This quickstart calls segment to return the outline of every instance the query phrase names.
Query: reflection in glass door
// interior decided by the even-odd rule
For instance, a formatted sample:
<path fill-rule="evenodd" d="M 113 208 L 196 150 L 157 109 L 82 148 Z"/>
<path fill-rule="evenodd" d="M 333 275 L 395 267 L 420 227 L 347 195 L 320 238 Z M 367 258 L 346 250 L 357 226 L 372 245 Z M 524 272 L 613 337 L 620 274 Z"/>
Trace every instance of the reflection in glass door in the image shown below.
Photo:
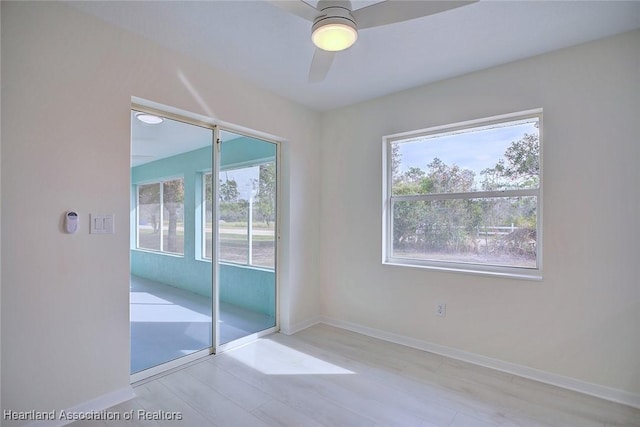
<path fill-rule="evenodd" d="M 204 245 L 197 244 L 203 239 L 203 210 L 207 208 L 203 177 L 212 175 L 213 129 L 158 115 L 132 111 L 131 213 L 130 294 L 131 373 L 144 377 L 169 368 L 166 363 L 178 365 L 211 352 L 213 346 L 212 309 L 212 257 L 204 251 Z"/>
<path fill-rule="evenodd" d="M 218 187 L 218 285 L 219 345 L 272 328 L 276 326 L 276 278 L 277 170 L 277 144 L 270 142 L 226 131 L 220 131 L 221 148 L 219 156 Z"/>

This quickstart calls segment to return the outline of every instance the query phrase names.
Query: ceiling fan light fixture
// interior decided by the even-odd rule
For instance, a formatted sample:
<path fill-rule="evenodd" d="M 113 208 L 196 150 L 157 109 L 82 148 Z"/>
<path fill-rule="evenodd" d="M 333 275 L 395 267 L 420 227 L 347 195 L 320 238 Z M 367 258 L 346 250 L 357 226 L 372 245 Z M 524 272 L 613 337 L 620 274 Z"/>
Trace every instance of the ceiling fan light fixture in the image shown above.
<path fill-rule="evenodd" d="M 312 42 L 319 48 L 328 51 L 342 51 L 354 44 L 358 37 L 358 33 L 355 23 L 349 19 L 338 17 L 318 20 L 312 27 Z"/>

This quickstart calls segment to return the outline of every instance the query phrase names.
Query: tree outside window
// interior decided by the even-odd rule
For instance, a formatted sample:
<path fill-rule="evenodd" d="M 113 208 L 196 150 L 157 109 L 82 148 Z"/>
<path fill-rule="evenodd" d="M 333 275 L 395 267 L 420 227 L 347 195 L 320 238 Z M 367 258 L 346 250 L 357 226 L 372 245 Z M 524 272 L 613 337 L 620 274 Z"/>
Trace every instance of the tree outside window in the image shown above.
<path fill-rule="evenodd" d="M 431 132 L 427 131 L 400 138 L 388 137 L 389 182 L 387 239 L 388 243 L 387 261 L 397 263 L 427 265 L 434 262 L 441 266 L 449 263 L 532 269 L 538 269 L 539 248 L 540 154 L 540 114 L 532 114 L 525 117 L 494 120 L 490 123 Z"/>
<path fill-rule="evenodd" d="M 176 254 L 184 254 L 184 180 L 181 178 L 160 182 L 138 185 L 138 199 L 137 248 Z"/>

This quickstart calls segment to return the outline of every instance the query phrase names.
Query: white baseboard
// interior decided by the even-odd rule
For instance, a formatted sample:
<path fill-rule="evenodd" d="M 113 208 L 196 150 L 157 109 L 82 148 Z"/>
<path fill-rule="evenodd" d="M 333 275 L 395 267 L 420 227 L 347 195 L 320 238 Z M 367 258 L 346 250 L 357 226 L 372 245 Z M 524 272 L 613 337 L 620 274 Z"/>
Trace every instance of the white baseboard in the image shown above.
<path fill-rule="evenodd" d="M 102 412 L 113 406 L 132 399 L 136 397 L 133 387 L 129 386 L 124 388 L 110 392 L 89 401 L 80 404 L 63 411 L 67 414 L 92 414 Z M 61 419 L 62 411 L 55 411 L 56 419 L 43 421 L 38 421 L 28 424 L 28 427 L 60 427 L 74 422 L 74 420 L 65 419 Z"/>
<path fill-rule="evenodd" d="M 280 325 L 280 332 L 286 335 L 291 335 L 308 328 L 316 324 L 321 323 L 323 316 L 316 316 L 309 319 L 290 325 L 286 326 L 284 325 Z"/>
<path fill-rule="evenodd" d="M 579 392 L 606 400 L 631 406 L 640 409 L 640 395 L 617 389 L 595 384 L 549 372 L 468 352 L 389 332 L 345 321 L 324 316 L 320 316 L 319 320 L 311 324 L 322 323 L 361 334 L 433 353 L 481 366 L 512 374 L 521 377 Z"/>

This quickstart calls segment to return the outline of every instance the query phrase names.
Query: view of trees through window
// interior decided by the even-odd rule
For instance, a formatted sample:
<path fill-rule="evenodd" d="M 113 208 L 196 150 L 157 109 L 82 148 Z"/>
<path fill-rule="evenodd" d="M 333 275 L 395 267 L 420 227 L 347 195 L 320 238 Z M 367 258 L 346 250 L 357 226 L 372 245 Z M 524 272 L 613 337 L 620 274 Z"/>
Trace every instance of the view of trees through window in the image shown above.
<path fill-rule="evenodd" d="M 531 268 L 537 268 L 538 203 L 540 183 L 540 161 L 539 118 L 537 116 L 519 120 L 420 136 L 391 142 L 390 150 L 391 188 L 390 207 L 391 223 L 391 254 L 392 258 L 439 261 Z"/>
<path fill-rule="evenodd" d="M 184 180 L 181 178 L 168 181 L 138 185 L 138 220 L 137 233 L 138 248 L 178 254 L 184 254 Z"/>
<path fill-rule="evenodd" d="M 219 198 L 220 220 L 219 237 L 220 241 L 219 256 L 221 261 L 271 268 L 275 268 L 276 170 L 274 161 L 258 165 L 222 171 L 220 173 L 220 191 Z M 205 181 L 206 217 L 210 218 L 205 223 L 205 258 L 211 258 L 212 246 L 211 220 L 212 216 L 212 177 L 210 173 L 204 176 Z"/>

